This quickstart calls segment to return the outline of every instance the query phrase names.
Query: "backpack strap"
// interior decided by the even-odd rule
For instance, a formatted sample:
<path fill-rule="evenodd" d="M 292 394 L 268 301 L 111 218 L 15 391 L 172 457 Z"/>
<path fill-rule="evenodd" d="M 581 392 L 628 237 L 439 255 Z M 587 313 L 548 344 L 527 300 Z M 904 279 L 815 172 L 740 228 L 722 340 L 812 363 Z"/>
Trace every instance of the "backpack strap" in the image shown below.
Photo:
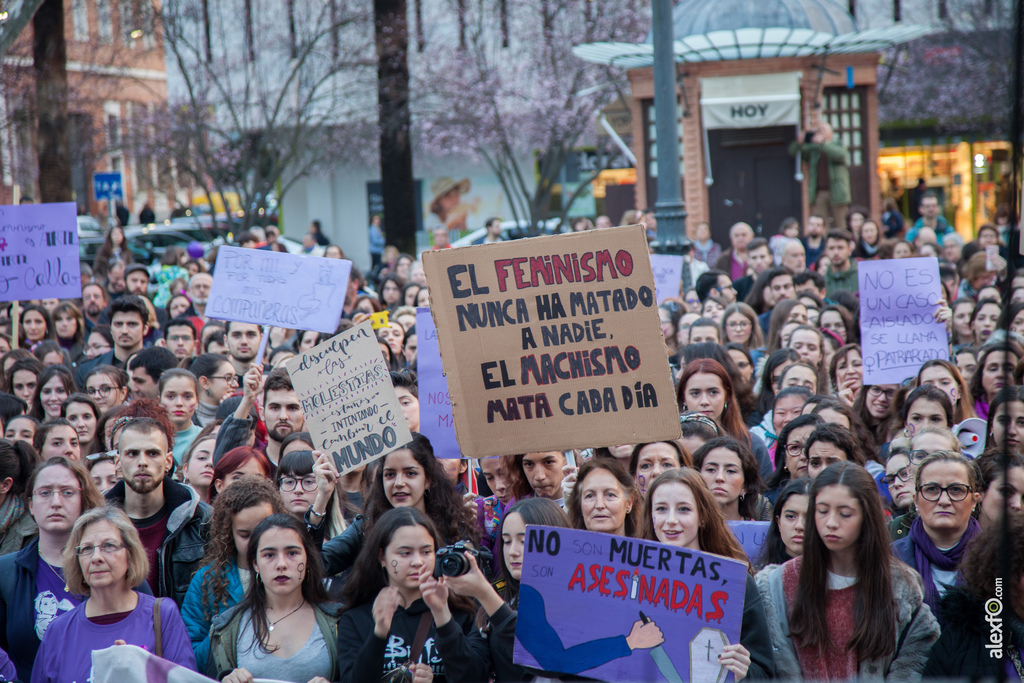
<path fill-rule="evenodd" d="M 161 614 L 161 603 L 163 598 L 159 598 L 154 599 L 153 618 L 155 641 L 154 654 L 158 657 L 162 658 L 163 654 L 162 639 Z"/>
<path fill-rule="evenodd" d="M 422 614 L 410 651 L 408 663 L 411 665 L 417 662 L 420 656 L 431 625 L 433 620 L 432 613 L 428 610 Z"/>

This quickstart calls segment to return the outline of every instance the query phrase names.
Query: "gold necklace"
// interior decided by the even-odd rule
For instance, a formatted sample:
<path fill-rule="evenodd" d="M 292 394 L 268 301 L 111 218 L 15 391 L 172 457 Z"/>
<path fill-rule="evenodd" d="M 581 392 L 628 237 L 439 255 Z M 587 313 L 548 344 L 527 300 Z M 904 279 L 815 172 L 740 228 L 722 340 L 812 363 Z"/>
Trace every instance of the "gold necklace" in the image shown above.
<path fill-rule="evenodd" d="M 65 578 L 51 565 L 49 563 L 45 558 L 42 558 L 45 564 L 64 585 L 63 588 L 65 592 L 69 593 L 70 591 Z"/>

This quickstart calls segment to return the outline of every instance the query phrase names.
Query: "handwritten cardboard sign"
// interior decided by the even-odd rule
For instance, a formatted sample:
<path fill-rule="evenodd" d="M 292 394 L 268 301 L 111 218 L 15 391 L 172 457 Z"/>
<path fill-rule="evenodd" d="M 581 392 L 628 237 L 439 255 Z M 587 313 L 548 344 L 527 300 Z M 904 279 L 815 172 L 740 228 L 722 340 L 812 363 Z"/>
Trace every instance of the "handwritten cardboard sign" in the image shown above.
<path fill-rule="evenodd" d="M 860 301 L 860 320 L 863 361 L 864 385 L 897 384 L 916 373 L 923 363 L 932 359 L 949 359 L 948 339 L 944 323 L 935 320 L 938 303 L 944 296 L 939 276 L 937 259 L 933 257 L 862 261 L 858 266 Z"/>
<path fill-rule="evenodd" d="M 368 320 L 285 362 L 304 414 L 306 427 L 320 450 L 333 454 L 340 474 L 369 463 L 407 444 L 412 437 L 390 378 L 390 373 Z"/>
<path fill-rule="evenodd" d="M 13 205 L 0 205 L 0 301 L 10 301 L 49 298 L 70 299 L 82 296 L 76 212 L 76 203 L 62 203 Z"/>
<path fill-rule="evenodd" d="M 218 251 L 206 315 L 215 319 L 330 333 L 335 331 L 342 313 L 352 265 L 350 261 L 234 247 L 221 246 Z"/>
<path fill-rule="evenodd" d="M 429 308 L 418 308 L 416 327 L 418 346 L 416 358 L 420 411 L 420 432 L 430 440 L 436 458 L 462 458 L 456 437 L 448 387 L 444 374 L 437 339 L 437 333 Z"/>
<path fill-rule="evenodd" d="M 448 384 L 459 445 L 464 456 L 479 457 L 673 439 L 680 435 L 676 403 L 658 314 L 647 244 L 641 225 L 427 252 L 422 259 L 431 289 L 431 307 Z"/>
<path fill-rule="evenodd" d="M 650 259 L 656 287 L 656 298 L 659 305 L 669 298 L 679 298 L 682 275 L 684 264 L 683 256 L 673 255 L 651 254 Z"/>
<path fill-rule="evenodd" d="M 716 659 L 725 644 L 739 642 L 746 585 L 746 565 L 730 559 L 649 541 L 580 530 L 530 525 L 527 529 L 527 545 L 523 563 L 514 657 L 516 663 L 536 669 L 609 681 L 724 681 L 726 673 Z M 640 632 L 647 621 L 653 622 L 663 634 L 663 641 L 645 639 L 648 634 Z"/>
<path fill-rule="evenodd" d="M 759 521 L 727 521 L 730 529 L 739 542 L 751 563 L 756 562 L 761 553 L 762 548 L 765 542 L 770 523 Z"/>

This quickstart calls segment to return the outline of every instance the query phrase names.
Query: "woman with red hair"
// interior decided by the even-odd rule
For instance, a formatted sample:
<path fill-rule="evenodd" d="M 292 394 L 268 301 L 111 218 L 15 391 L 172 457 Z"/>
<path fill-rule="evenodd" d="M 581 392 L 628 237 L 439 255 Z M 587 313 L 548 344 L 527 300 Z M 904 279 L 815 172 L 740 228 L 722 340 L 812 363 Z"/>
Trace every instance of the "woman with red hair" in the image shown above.
<path fill-rule="evenodd" d="M 687 364 L 680 378 L 677 391 L 678 408 L 682 412 L 695 412 L 700 413 L 714 420 L 723 427 L 726 434 L 750 446 L 758 461 L 762 478 L 770 475 L 773 469 L 772 463 L 766 446 L 759 436 L 750 433 L 745 425 L 729 374 L 720 363 L 712 359 L 696 359 Z"/>
<path fill-rule="evenodd" d="M 213 478 L 210 493 L 210 503 L 212 504 L 218 493 L 235 481 L 247 474 L 262 475 L 270 481 L 273 477 L 273 465 L 264 453 L 252 447 L 246 446 L 241 446 L 228 451 L 223 457 L 219 459 L 214 467 Z"/>

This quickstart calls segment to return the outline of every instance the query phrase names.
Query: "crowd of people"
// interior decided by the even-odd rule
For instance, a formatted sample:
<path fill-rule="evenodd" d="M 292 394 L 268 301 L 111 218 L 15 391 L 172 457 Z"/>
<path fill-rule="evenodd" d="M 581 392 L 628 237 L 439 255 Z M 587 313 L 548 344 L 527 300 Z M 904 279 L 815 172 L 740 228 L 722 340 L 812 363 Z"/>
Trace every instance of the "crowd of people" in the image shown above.
<path fill-rule="evenodd" d="M 127 643 L 219 680 L 468 682 L 557 681 L 563 672 L 524 669 L 512 657 L 520 609 L 529 638 L 538 636 L 538 593 L 523 584 L 526 525 L 542 524 L 645 539 L 740 560 L 748 570 L 739 641 L 725 646 L 718 663 L 736 679 L 915 680 L 923 677 L 1024 677 L 1024 591 L 1024 277 L 1015 277 L 999 226 L 984 227 L 972 243 L 940 225 L 925 194 L 920 223 L 895 234 L 855 206 L 843 226 L 825 230 L 826 218 L 787 222 L 772 239 L 757 238 L 747 224 L 732 225 L 728 250 L 711 242 L 709 225 L 699 224 L 678 296 L 658 306 L 677 392 L 681 439 L 468 459 L 438 459 L 419 429 L 416 308 L 431 305 L 422 261 L 386 245 L 367 276 L 354 266 L 337 334 L 374 315 L 376 333 L 413 440 L 371 464 L 340 474 L 333 457 L 317 450 L 284 362 L 332 335 L 272 328 L 264 357 L 257 357 L 263 331 L 258 325 L 206 318 L 215 254 L 199 260 L 171 248 L 159 264 L 135 264 L 115 227 L 93 269 L 83 263 L 82 299 L 29 301 L 3 308 L 0 332 L 0 680 L 57 682 L 89 680 L 92 651 Z M 859 259 L 937 256 L 943 289 L 934 317 L 947 326 L 951 360 L 928 360 L 898 384 L 864 385 L 857 290 Z M 435 576 L 436 551 L 461 541 L 482 552 L 464 554 L 470 570 L 459 576 Z M 767 537 L 759 553 L 749 558 L 727 522 L 767 521 Z M 990 656 L 990 601 L 998 594 L 1004 606 L 998 658 Z M 1010 577 L 1002 574 L 1003 520 L 1009 527 Z M 246 234 L 244 247 L 274 248 L 258 235 Z M 972 417 L 977 425 L 974 442 L 957 434 Z M 664 643 L 666 650 L 686 658 L 687 643 Z"/>

